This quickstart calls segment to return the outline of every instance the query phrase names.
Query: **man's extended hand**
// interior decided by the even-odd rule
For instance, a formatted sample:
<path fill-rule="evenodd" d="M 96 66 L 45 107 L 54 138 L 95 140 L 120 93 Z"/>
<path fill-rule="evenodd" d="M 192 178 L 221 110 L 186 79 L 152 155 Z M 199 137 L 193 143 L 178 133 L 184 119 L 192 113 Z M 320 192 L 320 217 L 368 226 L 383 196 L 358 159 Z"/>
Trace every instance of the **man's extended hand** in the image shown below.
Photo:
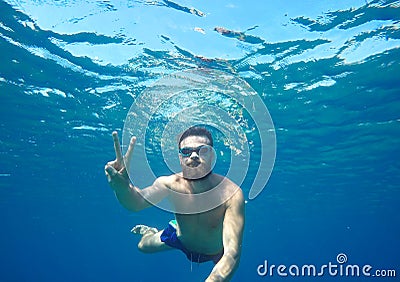
<path fill-rule="evenodd" d="M 119 140 L 118 135 L 115 130 L 112 134 L 115 149 L 116 159 L 107 163 L 105 166 L 105 173 L 107 177 L 109 183 L 111 187 L 115 190 L 123 188 L 129 187 L 129 177 L 127 172 L 129 169 L 129 165 L 131 161 L 134 146 L 136 141 L 136 137 L 132 137 L 127 151 L 124 157 L 122 153 Z"/>

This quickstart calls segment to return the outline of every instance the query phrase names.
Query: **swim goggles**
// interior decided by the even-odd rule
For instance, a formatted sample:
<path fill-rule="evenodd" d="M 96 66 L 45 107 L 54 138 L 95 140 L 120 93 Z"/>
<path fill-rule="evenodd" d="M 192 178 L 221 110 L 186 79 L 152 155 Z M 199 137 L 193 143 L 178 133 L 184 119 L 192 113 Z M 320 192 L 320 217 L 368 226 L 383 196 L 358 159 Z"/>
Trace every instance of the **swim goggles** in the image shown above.
<path fill-rule="evenodd" d="M 204 154 L 208 153 L 211 149 L 211 146 L 207 145 L 202 145 L 195 148 L 189 147 L 184 147 L 179 149 L 179 153 L 184 157 L 189 157 L 193 152 L 197 152 L 195 153 L 200 156 L 200 154 Z"/>

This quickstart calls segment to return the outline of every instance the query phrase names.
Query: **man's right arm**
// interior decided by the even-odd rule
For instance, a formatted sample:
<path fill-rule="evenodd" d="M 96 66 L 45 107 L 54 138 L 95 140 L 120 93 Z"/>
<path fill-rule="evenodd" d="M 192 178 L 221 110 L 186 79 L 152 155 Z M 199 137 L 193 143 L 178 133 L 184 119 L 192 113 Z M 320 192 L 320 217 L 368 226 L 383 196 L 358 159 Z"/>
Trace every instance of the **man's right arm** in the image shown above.
<path fill-rule="evenodd" d="M 130 183 L 126 186 L 115 189 L 114 190 L 116 196 L 118 200 L 121 204 L 123 206 L 127 209 L 136 212 L 151 206 L 151 204 L 147 201 L 145 199 L 140 192 L 140 191 L 141 190 Z"/>
<path fill-rule="evenodd" d="M 129 183 L 129 180 L 125 180 L 123 184 L 120 181 L 120 185 L 115 185 L 111 180 L 110 185 L 113 189 L 118 200 L 126 209 L 136 212 L 142 210 L 155 204 L 160 201 L 168 195 L 168 189 L 165 183 L 166 177 L 160 177 L 150 186 L 144 189 L 140 189 Z M 123 177 L 123 175 L 120 175 L 116 177 Z"/>

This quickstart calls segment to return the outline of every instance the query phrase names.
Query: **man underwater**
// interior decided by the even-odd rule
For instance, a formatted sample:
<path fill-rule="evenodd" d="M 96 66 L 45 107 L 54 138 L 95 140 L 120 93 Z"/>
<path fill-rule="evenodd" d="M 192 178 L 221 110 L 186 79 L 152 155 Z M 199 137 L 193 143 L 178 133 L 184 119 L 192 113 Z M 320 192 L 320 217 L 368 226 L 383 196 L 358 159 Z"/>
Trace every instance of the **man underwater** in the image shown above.
<path fill-rule="evenodd" d="M 218 186 L 226 195 L 230 195 L 228 199 L 213 209 L 199 213 L 185 214 L 175 213 L 175 220 L 171 221 L 165 229 L 160 231 L 154 228 L 139 224 L 132 229 L 133 233 L 142 235 L 138 247 L 142 252 L 153 253 L 166 250 L 179 249 L 193 262 L 200 262 L 213 261 L 215 264 L 211 272 L 205 281 L 229 281 L 238 267 L 240 259 L 244 224 L 244 199 L 242 191 L 239 187 L 227 178 L 212 172 L 212 164 L 215 157 L 213 147 L 213 139 L 211 134 L 206 128 L 194 126 L 188 129 L 181 135 L 178 143 L 180 164 L 183 172 L 165 176 L 158 177 L 151 186 L 143 189 L 137 188 L 130 182 L 124 162 L 117 133 L 112 133 L 116 155 L 116 160 L 107 163 L 105 167 L 106 176 L 120 203 L 127 209 L 135 212 L 151 206 L 169 196 L 171 191 L 186 194 L 197 194 L 209 191 Z M 125 156 L 125 160 L 128 166 L 132 156 L 136 138 L 132 137 L 129 147 Z M 189 205 L 196 204 L 188 198 L 188 203 L 172 203 L 176 205 L 188 204 Z M 171 197 L 171 202 L 178 201 Z M 155 199 L 150 202 L 145 199 Z"/>

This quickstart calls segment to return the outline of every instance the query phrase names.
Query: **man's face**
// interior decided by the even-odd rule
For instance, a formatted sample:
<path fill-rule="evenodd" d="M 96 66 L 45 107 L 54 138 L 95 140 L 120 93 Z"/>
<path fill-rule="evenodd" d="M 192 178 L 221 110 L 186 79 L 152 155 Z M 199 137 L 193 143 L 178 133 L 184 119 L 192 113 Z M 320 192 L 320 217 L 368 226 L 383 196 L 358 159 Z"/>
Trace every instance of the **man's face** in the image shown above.
<path fill-rule="evenodd" d="M 209 145 L 209 141 L 207 137 L 199 136 L 189 136 L 181 141 L 180 146 L 180 152 L 179 156 L 184 178 L 194 179 L 198 179 L 203 177 L 210 173 L 212 169 L 212 165 L 214 158 L 214 153 L 213 148 Z"/>

